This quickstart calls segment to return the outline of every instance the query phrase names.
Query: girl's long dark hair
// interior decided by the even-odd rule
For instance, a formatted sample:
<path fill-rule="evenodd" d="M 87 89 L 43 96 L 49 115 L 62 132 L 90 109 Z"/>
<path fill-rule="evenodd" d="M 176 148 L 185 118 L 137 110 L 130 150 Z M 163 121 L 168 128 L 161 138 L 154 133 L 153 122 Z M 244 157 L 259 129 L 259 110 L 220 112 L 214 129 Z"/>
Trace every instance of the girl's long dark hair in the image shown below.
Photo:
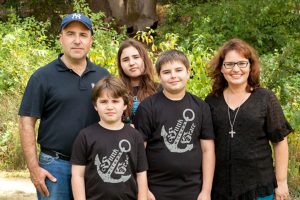
<path fill-rule="evenodd" d="M 141 43 L 133 39 L 128 39 L 121 43 L 120 48 L 119 48 L 117 57 L 118 69 L 119 75 L 122 81 L 123 81 L 130 92 L 131 99 L 133 96 L 133 86 L 132 88 L 130 77 L 125 74 L 121 66 L 121 55 L 124 49 L 131 46 L 135 48 L 136 48 L 144 62 L 144 68 L 145 70 L 143 74 L 141 75 L 139 89 L 137 95 L 139 101 L 143 100 L 147 97 L 155 93 L 157 88 L 157 87 L 154 81 L 154 72 L 152 62 L 149 56 L 147 51 Z M 132 101 L 131 101 L 128 106 L 128 110 L 131 111 L 132 107 Z"/>

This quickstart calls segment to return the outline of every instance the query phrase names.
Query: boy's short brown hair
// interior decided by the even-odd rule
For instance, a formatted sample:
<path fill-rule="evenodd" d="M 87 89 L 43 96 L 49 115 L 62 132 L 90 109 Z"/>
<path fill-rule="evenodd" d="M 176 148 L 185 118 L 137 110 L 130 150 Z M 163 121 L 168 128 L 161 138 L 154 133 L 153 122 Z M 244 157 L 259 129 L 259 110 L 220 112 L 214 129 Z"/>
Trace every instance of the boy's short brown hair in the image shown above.
<path fill-rule="evenodd" d="M 187 71 L 190 67 L 190 64 L 187 58 L 183 52 L 178 50 L 169 50 L 162 52 L 158 59 L 157 60 L 155 66 L 157 74 L 160 75 L 160 73 L 162 65 L 167 64 L 165 63 L 180 62 L 187 68 Z"/>
<path fill-rule="evenodd" d="M 129 94 L 123 82 L 118 78 L 112 76 L 108 76 L 104 78 L 97 82 L 92 91 L 92 101 L 95 106 L 97 101 L 97 100 L 105 90 L 107 92 L 114 98 L 117 98 L 122 97 L 123 101 L 124 101 L 124 105 L 128 105 L 129 101 Z"/>

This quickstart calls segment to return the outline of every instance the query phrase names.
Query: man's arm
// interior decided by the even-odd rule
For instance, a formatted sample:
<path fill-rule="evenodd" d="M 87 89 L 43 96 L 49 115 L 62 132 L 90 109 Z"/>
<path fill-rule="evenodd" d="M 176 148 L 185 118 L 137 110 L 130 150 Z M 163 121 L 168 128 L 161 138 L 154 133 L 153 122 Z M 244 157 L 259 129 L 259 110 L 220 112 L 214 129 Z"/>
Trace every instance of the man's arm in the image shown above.
<path fill-rule="evenodd" d="M 86 198 L 85 188 L 84 175 L 86 166 L 80 165 L 72 165 L 72 176 L 71 181 L 73 194 L 74 200 L 85 200 Z"/>
<path fill-rule="evenodd" d="M 138 193 L 138 200 L 147 200 L 148 187 L 147 180 L 147 176 L 146 171 L 138 173 L 137 172 L 137 177 Z"/>
<path fill-rule="evenodd" d="M 273 143 L 275 159 L 275 171 L 277 182 L 278 187 L 275 190 L 275 199 L 288 199 L 289 195 L 289 191 L 287 181 L 288 158 L 288 146 L 287 137 L 285 137 L 284 140 L 277 143 Z"/>
<path fill-rule="evenodd" d="M 36 188 L 42 195 L 49 196 L 49 192 L 45 184 L 45 180 L 47 176 L 51 181 L 56 182 L 56 178 L 51 175 L 48 171 L 40 167 L 38 162 L 37 153 L 36 141 L 35 126 L 37 119 L 37 118 L 26 116 L 20 116 L 19 124 L 19 128 L 22 148 L 29 171 L 30 172 L 31 180 Z"/>
<path fill-rule="evenodd" d="M 202 168 L 203 174 L 202 179 L 203 182 L 201 191 L 197 199 L 198 200 L 210 200 L 211 198 L 211 192 L 213 179 L 215 166 L 215 155 L 214 144 L 214 140 L 204 140 L 200 139 L 202 154 Z"/>

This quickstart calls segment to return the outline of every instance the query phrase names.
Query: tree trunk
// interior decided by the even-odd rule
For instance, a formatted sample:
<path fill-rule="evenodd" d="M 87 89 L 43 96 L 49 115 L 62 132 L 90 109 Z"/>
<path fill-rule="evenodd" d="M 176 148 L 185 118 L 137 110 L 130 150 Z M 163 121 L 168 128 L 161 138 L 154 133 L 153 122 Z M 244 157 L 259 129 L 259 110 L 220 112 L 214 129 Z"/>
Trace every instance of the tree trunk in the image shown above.
<path fill-rule="evenodd" d="M 114 17 L 121 25 L 125 25 L 133 32 L 140 30 L 146 30 L 146 26 L 147 27 L 157 28 L 152 26 L 157 25 L 158 15 L 157 17 L 156 8 L 157 0 L 88 0 L 88 2 L 94 12 L 100 11 L 104 12 L 108 17 Z"/>

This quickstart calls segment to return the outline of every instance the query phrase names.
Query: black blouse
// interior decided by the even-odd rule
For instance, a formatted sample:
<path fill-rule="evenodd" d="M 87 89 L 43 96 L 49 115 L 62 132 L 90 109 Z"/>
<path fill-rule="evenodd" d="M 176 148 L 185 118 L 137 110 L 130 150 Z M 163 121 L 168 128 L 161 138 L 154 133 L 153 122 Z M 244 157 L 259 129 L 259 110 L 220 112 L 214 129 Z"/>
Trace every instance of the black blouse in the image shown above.
<path fill-rule="evenodd" d="M 275 143 L 281 141 L 293 130 L 285 118 L 279 102 L 274 94 L 269 90 L 262 88 L 257 88 L 250 96 L 240 107 L 237 114 L 237 109 L 234 111 L 228 108 L 223 95 L 215 96 L 211 94 L 207 96 L 206 101 L 210 106 L 211 110 L 215 135 L 216 166 L 213 187 L 213 199 L 239 199 L 252 200 L 259 196 L 271 195 L 277 186 L 273 165 L 272 152 L 269 141 Z M 231 129 L 229 119 L 228 112 L 229 110 L 232 123 L 236 113 L 236 118 L 233 129 L 236 133 L 232 136 L 228 133 Z"/>

